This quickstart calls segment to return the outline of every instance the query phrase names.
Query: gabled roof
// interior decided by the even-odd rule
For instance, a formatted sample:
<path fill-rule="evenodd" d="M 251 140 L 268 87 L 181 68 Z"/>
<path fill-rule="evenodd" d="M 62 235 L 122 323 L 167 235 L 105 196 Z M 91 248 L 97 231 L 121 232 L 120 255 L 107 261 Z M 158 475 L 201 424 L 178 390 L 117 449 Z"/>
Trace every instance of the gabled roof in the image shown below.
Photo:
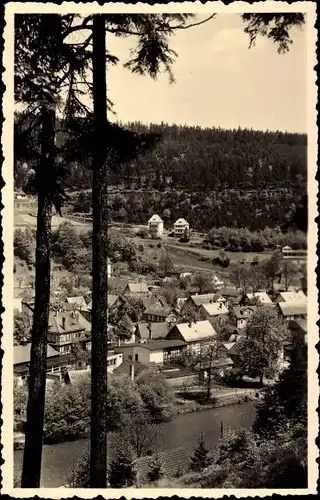
<path fill-rule="evenodd" d="M 253 300 L 252 299 L 257 297 L 263 305 L 264 304 L 272 304 L 272 301 L 269 296 L 266 292 L 255 292 L 253 293 L 247 293 L 246 296 L 249 300 Z"/>
<path fill-rule="evenodd" d="M 25 345 L 14 346 L 14 365 L 25 363 L 29 363 L 30 359 L 31 343 L 29 343 Z M 60 356 L 60 353 L 53 348 L 49 345 L 47 347 L 47 358 L 51 358 L 56 356 Z"/>
<path fill-rule="evenodd" d="M 75 331 L 84 330 L 86 329 L 83 322 L 84 318 L 80 318 L 80 312 L 75 313 L 68 311 L 61 312 L 57 312 L 49 311 L 49 333 L 57 333 L 61 334 L 66 333 L 70 333 Z"/>
<path fill-rule="evenodd" d="M 189 223 L 183 218 L 179 218 L 174 224 L 174 226 L 179 225 L 189 225 Z"/>
<path fill-rule="evenodd" d="M 292 291 L 282 292 L 279 294 L 282 299 L 286 302 L 293 302 L 302 301 L 306 302 L 307 301 L 307 297 L 306 296 L 302 290 L 297 291 L 299 292 Z"/>
<path fill-rule="evenodd" d="M 237 319 L 240 319 L 248 317 L 243 313 L 247 310 L 249 310 L 253 313 L 256 309 L 258 307 L 254 306 L 245 306 L 239 307 L 241 306 L 237 306 L 235 307 L 234 307 L 233 311 Z"/>
<path fill-rule="evenodd" d="M 223 346 L 229 351 L 234 346 L 236 342 L 226 342 L 228 343 L 223 343 Z"/>
<path fill-rule="evenodd" d="M 202 306 L 201 306 L 206 312 L 208 314 L 211 316 L 216 316 L 225 314 L 229 314 L 229 312 L 224 303 L 220 302 L 216 302 L 214 303 L 210 303 L 202 304 Z"/>
<path fill-rule="evenodd" d="M 148 223 L 152 222 L 157 223 L 155 222 L 159 223 L 163 222 L 163 221 L 160 216 L 159 216 L 156 214 L 154 214 L 148 221 Z"/>
<path fill-rule="evenodd" d="M 220 299 L 221 294 L 217 293 L 207 293 L 209 294 L 193 295 L 190 297 L 192 301 L 195 305 L 199 307 L 200 305 L 205 304 L 214 303 L 219 297 Z"/>
<path fill-rule="evenodd" d="M 153 315 L 165 318 L 173 311 L 173 308 L 169 306 L 158 306 L 154 304 L 151 304 L 144 312 L 143 314 L 146 315 Z"/>
<path fill-rule="evenodd" d="M 137 361 L 134 361 L 126 360 L 117 367 L 113 372 L 113 374 L 120 375 L 125 375 L 130 376 L 130 367 L 133 366 L 134 368 L 134 375 L 135 377 L 139 375 L 139 374 L 149 368 L 148 367 L 148 366 L 141 363 Z"/>
<path fill-rule="evenodd" d="M 207 339 L 218 335 L 208 319 L 203 321 L 199 321 L 195 323 L 184 323 L 178 324 L 173 327 L 178 329 L 181 335 L 186 342 L 190 342 Z"/>
<path fill-rule="evenodd" d="M 146 309 L 153 305 L 157 307 L 163 307 L 167 306 L 166 300 L 161 296 L 156 297 L 154 296 L 149 296 L 147 297 L 141 297 L 140 301 L 141 300 L 145 308 Z M 157 305 L 157 302 L 160 302 L 160 305 Z"/>
<path fill-rule="evenodd" d="M 280 308 L 282 313 L 284 316 L 299 315 L 307 315 L 307 303 L 302 301 L 295 302 L 291 301 L 289 302 L 281 302 L 278 304 Z"/>
<path fill-rule="evenodd" d="M 75 297 L 67 297 L 66 300 L 67 304 L 74 305 L 75 307 L 82 308 L 86 309 L 87 307 L 86 302 L 83 296 L 77 296 Z"/>
<path fill-rule="evenodd" d="M 129 282 L 127 285 L 128 288 L 131 293 L 149 293 L 148 287 L 146 282 Z"/>
<path fill-rule="evenodd" d="M 156 339 L 165 338 L 168 332 L 168 326 L 167 322 L 139 322 L 137 325 L 137 335 L 142 339 L 149 339 L 149 327 L 151 331 L 151 339 Z"/>

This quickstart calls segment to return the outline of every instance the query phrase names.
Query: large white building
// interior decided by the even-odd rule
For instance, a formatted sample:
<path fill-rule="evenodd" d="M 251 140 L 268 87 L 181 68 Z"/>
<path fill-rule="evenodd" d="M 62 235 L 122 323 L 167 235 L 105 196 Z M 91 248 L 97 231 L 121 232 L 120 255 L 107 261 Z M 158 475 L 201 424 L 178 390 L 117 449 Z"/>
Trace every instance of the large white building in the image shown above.
<path fill-rule="evenodd" d="M 179 218 L 174 224 L 174 236 L 180 238 L 184 236 L 185 232 L 185 230 L 189 231 L 189 224 L 185 219 L 181 218 Z"/>
<path fill-rule="evenodd" d="M 154 237 L 162 237 L 164 226 L 163 220 L 156 214 L 154 214 L 148 221 L 148 228 L 151 236 Z"/>

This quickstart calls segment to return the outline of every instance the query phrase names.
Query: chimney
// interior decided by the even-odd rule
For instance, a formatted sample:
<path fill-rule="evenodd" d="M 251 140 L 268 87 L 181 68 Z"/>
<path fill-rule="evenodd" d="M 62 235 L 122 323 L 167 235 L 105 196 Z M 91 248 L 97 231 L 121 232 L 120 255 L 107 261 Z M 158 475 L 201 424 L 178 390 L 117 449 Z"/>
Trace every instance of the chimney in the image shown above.
<path fill-rule="evenodd" d="M 131 380 L 134 380 L 134 364 L 132 364 L 134 363 L 130 364 L 129 368 L 130 370 L 130 376 Z"/>

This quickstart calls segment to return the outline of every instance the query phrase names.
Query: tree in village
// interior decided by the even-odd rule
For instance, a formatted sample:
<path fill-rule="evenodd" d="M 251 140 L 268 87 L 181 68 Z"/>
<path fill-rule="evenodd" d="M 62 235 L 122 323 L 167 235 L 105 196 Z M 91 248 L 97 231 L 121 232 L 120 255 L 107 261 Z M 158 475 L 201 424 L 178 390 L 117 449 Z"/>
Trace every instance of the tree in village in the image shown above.
<path fill-rule="evenodd" d="M 138 458 L 143 456 L 152 455 L 159 445 L 160 433 L 159 426 L 153 423 L 148 412 L 144 409 L 136 413 L 127 414 L 124 424 L 120 430 L 112 435 L 111 440 L 111 448 L 115 451 L 117 455 Z"/>
<path fill-rule="evenodd" d="M 158 453 L 151 457 L 148 465 L 149 469 L 147 475 L 148 478 L 150 482 L 156 482 L 158 481 L 164 476 L 165 472 L 162 461 L 161 457 Z"/>
<path fill-rule="evenodd" d="M 268 286 L 271 287 L 272 294 L 274 291 L 274 282 L 277 278 L 281 277 L 280 270 L 281 272 L 281 252 L 276 250 L 268 261 L 266 261 L 264 269 L 265 269 L 265 274 L 268 284 Z"/>
<path fill-rule="evenodd" d="M 108 126 L 106 112 L 107 103 L 106 90 L 106 60 L 116 62 L 106 50 L 104 33 L 108 31 L 119 36 L 136 35 L 139 41 L 137 51 L 126 65 L 131 70 L 142 74 L 146 72 L 155 78 L 162 63 L 169 73 L 174 54 L 168 47 L 167 39 L 176 29 L 185 28 L 188 15 L 158 15 L 153 17 L 130 15 L 99 15 L 89 16 L 74 24 L 75 16 L 46 15 L 30 18 L 20 18 L 16 24 L 16 38 L 18 49 L 16 53 L 16 90 L 25 102 L 42 98 L 42 142 L 41 169 L 37 171 L 38 207 L 38 223 L 36 269 L 36 295 L 31 354 L 30 391 L 23 476 L 23 486 L 38 486 L 40 478 L 41 454 L 41 438 L 43 425 L 46 339 L 50 291 L 50 253 L 51 215 L 53 202 L 59 209 L 63 196 L 59 176 L 55 168 L 54 127 L 55 102 L 49 99 L 61 87 L 61 77 L 53 78 L 66 69 L 62 82 L 69 78 L 71 91 L 75 84 L 74 76 L 77 70 L 82 74 L 89 57 L 92 57 L 93 82 L 92 91 L 94 107 L 93 120 L 93 135 L 91 135 L 93 148 L 92 162 L 93 172 L 93 278 L 92 353 L 93 361 L 92 382 L 92 426 L 91 487 L 105 487 L 106 446 L 104 437 L 106 433 L 104 398 L 100 395 L 105 393 L 106 349 L 103 336 L 107 322 L 106 299 L 107 290 L 106 277 L 107 248 L 106 244 L 107 222 L 107 206 L 102 205 L 106 199 L 107 174 L 104 133 L 113 131 Z M 244 18 L 252 41 L 259 33 L 279 43 L 283 50 L 291 40 L 288 34 L 290 26 L 303 23 L 303 18 L 291 17 L 289 23 L 284 15 L 272 15 L 266 23 L 260 15 L 259 25 L 251 28 L 252 18 Z M 65 39 L 72 33 L 84 29 L 90 30 L 90 34 L 82 44 L 64 44 Z M 80 100 L 76 101 L 74 92 L 69 92 L 69 109 L 74 104 L 81 108 Z M 24 42 L 29 42 L 29 51 L 19 51 Z M 92 41 L 93 47 L 92 54 L 85 51 Z M 271 26 L 274 19 L 277 24 L 277 31 Z M 39 88 L 47 90 L 41 97 Z M 33 452 L 33 462 L 29 459 Z"/>
<path fill-rule="evenodd" d="M 108 473 L 108 483 L 111 488 L 120 488 L 133 486 L 135 482 L 136 478 L 136 474 L 134 460 L 124 455 L 121 455 L 114 459 L 111 463 Z"/>
<path fill-rule="evenodd" d="M 158 265 L 159 269 L 160 272 L 163 277 L 168 277 L 166 276 L 170 275 L 174 268 L 174 265 L 172 260 L 170 256 L 169 255 L 168 251 L 164 251 L 166 252 L 162 252 L 161 256 L 160 256 Z"/>
<path fill-rule="evenodd" d="M 212 281 L 206 274 L 202 273 L 197 273 L 193 275 L 192 281 L 193 285 L 198 288 L 200 294 L 210 293 L 213 292 L 214 286 Z"/>
<path fill-rule="evenodd" d="M 23 261 L 25 261 L 28 266 L 32 266 L 34 259 L 34 236 L 29 228 L 23 229 L 25 230 L 20 229 L 16 229 L 14 233 L 14 255 L 21 259 Z"/>
<path fill-rule="evenodd" d="M 212 458 L 210 449 L 206 445 L 203 433 L 201 433 L 198 442 L 197 446 L 192 457 L 190 457 L 190 470 L 197 472 L 201 471 L 209 466 L 212 462 Z"/>
<path fill-rule="evenodd" d="M 132 338 L 133 332 L 133 324 L 130 319 L 125 313 L 117 322 L 114 327 L 113 332 L 114 335 L 117 339 L 122 340 L 129 340 Z"/>
<path fill-rule="evenodd" d="M 22 114 L 15 127 L 14 147 L 15 151 L 15 166 L 20 161 L 26 161 L 35 173 L 29 175 L 28 184 L 25 189 L 37 194 L 38 202 L 36 251 L 35 302 L 32 331 L 28 405 L 22 478 L 22 487 L 39 487 L 42 451 L 42 440 L 44 417 L 45 385 L 47 338 L 50 291 L 50 264 L 51 218 L 53 205 L 59 211 L 64 198 L 63 183 L 67 173 L 64 165 L 57 160 L 57 147 L 55 143 L 55 110 L 57 102 L 57 95 L 68 74 L 83 70 L 86 65 L 86 59 L 80 49 L 76 51 L 65 46 L 63 51 L 56 35 L 68 26 L 73 16 L 62 16 L 50 14 L 45 16 L 37 15 L 15 15 L 15 100 L 27 108 Z"/>
<path fill-rule="evenodd" d="M 30 317 L 28 313 L 24 311 L 20 312 L 15 310 L 14 315 L 14 330 L 13 335 L 14 341 L 14 345 L 21 345 L 22 343 L 30 341 L 30 328 L 31 326 Z"/>
<path fill-rule="evenodd" d="M 274 307 L 264 306 L 258 308 L 252 315 L 249 320 L 246 329 L 246 338 L 240 339 L 237 345 L 237 355 L 239 360 L 239 364 L 243 372 L 251 377 L 255 377 L 259 376 L 262 387 L 264 375 L 272 377 L 278 374 L 280 369 L 281 355 L 283 351 L 283 340 L 288 337 L 288 329 L 286 324 L 279 317 Z"/>
<path fill-rule="evenodd" d="M 296 280 L 302 279 L 301 278 L 301 268 L 297 262 L 284 259 L 283 258 L 281 265 L 281 275 L 284 281 L 284 286 L 286 291 L 288 290 L 292 283 Z"/>

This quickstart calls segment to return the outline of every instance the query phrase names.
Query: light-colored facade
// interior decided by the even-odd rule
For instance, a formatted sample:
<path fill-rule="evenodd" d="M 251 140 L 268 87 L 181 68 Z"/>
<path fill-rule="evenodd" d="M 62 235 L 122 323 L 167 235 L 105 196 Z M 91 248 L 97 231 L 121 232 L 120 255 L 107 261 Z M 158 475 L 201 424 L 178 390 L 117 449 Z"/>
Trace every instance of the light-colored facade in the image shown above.
<path fill-rule="evenodd" d="M 123 361 L 123 353 L 119 353 L 109 352 L 107 356 L 107 371 L 108 373 L 112 373 L 116 368 L 120 366 Z"/>
<path fill-rule="evenodd" d="M 174 224 L 174 236 L 180 238 L 184 236 L 185 232 L 185 230 L 189 231 L 189 224 L 185 219 L 181 218 L 179 218 Z"/>
<path fill-rule="evenodd" d="M 157 215 L 155 213 L 148 221 L 148 229 L 151 236 L 157 238 L 161 238 L 163 234 L 164 228 L 164 223 L 162 219 Z"/>

